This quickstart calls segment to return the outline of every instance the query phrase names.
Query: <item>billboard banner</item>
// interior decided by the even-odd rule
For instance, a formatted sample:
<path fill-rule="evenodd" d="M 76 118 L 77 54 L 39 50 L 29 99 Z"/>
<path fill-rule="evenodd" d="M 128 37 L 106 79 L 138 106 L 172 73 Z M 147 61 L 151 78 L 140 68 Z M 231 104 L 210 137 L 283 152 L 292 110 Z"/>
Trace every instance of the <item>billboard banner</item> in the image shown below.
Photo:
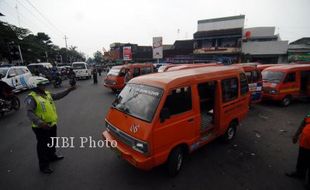
<path fill-rule="evenodd" d="M 123 49 L 123 60 L 126 61 L 131 61 L 132 59 L 132 55 L 131 46 L 124 46 Z"/>
<path fill-rule="evenodd" d="M 162 59 L 163 57 L 163 50 L 162 37 L 153 37 L 153 58 L 156 59 Z"/>

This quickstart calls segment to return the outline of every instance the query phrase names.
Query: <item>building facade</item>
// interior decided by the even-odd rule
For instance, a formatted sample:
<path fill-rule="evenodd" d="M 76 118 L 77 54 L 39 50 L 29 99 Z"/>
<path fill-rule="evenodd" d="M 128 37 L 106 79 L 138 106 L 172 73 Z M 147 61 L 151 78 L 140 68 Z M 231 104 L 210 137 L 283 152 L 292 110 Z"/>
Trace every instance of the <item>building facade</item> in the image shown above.
<path fill-rule="evenodd" d="M 243 38 L 241 48 L 242 46 L 242 62 L 250 62 L 271 63 L 280 63 L 287 62 L 288 41 L 282 41 L 279 36 L 275 34 L 275 27 L 255 27 L 253 28 L 248 28 L 244 29 L 243 34 Z"/>
<path fill-rule="evenodd" d="M 302 38 L 290 43 L 288 49 L 288 58 L 289 62 L 310 62 L 310 37 L 304 37 L 306 38 Z"/>

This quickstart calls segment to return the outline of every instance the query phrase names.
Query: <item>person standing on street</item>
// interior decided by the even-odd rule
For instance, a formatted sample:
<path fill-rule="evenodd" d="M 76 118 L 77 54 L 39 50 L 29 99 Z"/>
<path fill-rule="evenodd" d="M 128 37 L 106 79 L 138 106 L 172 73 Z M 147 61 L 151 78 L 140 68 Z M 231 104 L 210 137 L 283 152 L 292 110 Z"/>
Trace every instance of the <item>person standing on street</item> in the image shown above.
<path fill-rule="evenodd" d="M 68 72 L 69 83 L 71 86 L 75 86 L 76 84 L 76 77 L 75 73 L 71 67 Z"/>
<path fill-rule="evenodd" d="M 54 101 L 60 99 L 64 97 L 77 87 L 71 87 L 66 90 L 65 91 L 53 94 L 45 90 L 45 86 L 40 82 L 31 81 L 33 82 L 30 85 L 32 91 L 27 97 L 25 101 L 26 104 L 27 116 L 32 123 L 32 129 L 35 134 L 37 141 L 37 152 L 39 163 L 39 168 L 41 172 L 48 174 L 52 173 L 54 171 L 49 167 L 49 163 L 55 161 L 63 159 L 64 157 L 56 154 L 55 146 L 49 148 L 47 144 L 52 144 L 52 137 L 57 137 L 57 123 L 58 117 L 55 106 Z"/>
<path fill-rule="evenodd" d="M 299 138 L 299 151 L 296 168 L 296 171 L 289 173 L 285 174 L 289 177 L 297 178 L 299 179 L 303 179 L 308 178 L 307 180 L 306 189 L 310 189 L 310 111 L 306 117 L 305 117 L 300 126 L 293 137 L 293 143 L 296 144 Z M 306 176 L 307 174 L 308 172 L 308 177 Z"/>
<path fill-rule="evenodd" d="M 94 84 L 97 84 L 98 83 L 97 76 L 97 69 L 94 67 L 92 72 L 93 76 L 93 80 Z"/>
<path fill-rule="evenodd" d="M 127 69 L 126 72 L 124 79 L 124 82 L 126 85 L 131 78 L 131 73 L 129 69 Z"/>

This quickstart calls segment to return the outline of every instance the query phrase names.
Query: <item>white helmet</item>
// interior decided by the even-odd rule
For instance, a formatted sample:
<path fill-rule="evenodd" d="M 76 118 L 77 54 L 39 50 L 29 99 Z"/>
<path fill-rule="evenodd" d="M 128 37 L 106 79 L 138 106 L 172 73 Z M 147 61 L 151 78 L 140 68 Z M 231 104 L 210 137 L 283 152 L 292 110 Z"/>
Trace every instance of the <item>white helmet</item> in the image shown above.
<path fill-rule="evenodd" d="M 42 77 L 33 76 L 29 78 L 28 83 L 27 85 L 29 89 L 31 89 L 35 88 L 39 85 L 41 85 L 39 84 L 45 85 L 49 83 L 48 79 L 47 79 L 43 77 Z"/>

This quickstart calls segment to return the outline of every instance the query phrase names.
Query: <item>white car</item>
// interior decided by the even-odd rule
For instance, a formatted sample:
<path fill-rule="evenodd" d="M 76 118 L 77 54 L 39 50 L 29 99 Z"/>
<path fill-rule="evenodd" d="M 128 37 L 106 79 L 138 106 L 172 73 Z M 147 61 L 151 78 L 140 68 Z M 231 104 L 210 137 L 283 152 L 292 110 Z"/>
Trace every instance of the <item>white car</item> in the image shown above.
<path fill-rule="evenodd" d="M 91 77 L 91 71 L 87 63 L 83 62 L 73 62 L 72 65 L 73 71 L 75 72 L 76 78 L 83 78 L 90 79 Z"/>
<path fill-rule="evenodd" d="M 49 83 L 48 79 L 47 79 L 43 77 L 32 76 L 31 72 L 29 71 L 27 67 L 23 66 L 13 66 L 11 67 L 1 67 L 0 70 L 1 80 L 5 82 L 12 87 L 16 88 L 15 89 L 14 92 L 15 92 L 27 89 L 29 88 L 29 80 L 33 80 L 42 81 L 47 84 Z"/>

